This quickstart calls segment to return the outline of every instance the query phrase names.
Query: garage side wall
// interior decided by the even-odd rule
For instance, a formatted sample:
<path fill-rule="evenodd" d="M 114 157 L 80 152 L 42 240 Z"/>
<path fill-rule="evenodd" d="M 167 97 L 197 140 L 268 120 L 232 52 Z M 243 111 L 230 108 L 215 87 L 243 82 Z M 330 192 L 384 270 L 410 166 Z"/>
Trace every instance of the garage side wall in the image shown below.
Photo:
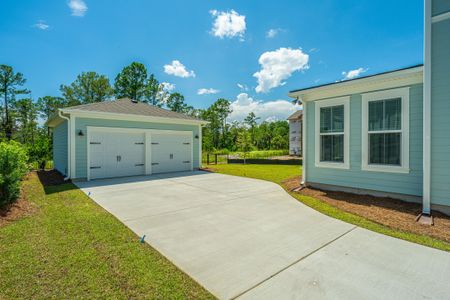
<path fill-rule="evenodd" d="M 165 130 L 188 131 L 193 132 L 194 139 L 193 140 L 193 168 L 200 168 L 199 155 L 199 139 L 195 139 L 195 135 L 199 135 L 199 130 L 198 125 L 167 124 L 157 123 L 128 121 L 101 119 L 81 118 L 75 118 L 75 152 L 76 178 L 83 179 L 87 177 L 87 126 L 103 127 L 124 128 L 152 129 L 161 130 Z M 79 136 L 78 134 L 80 130 L 83 132 L 84 136 Z"/>
<path fill-rule="evenodd" d="M 67 175 L 68 157 L 68 143 L 67 136 L 68 124 L 66 120 L 53 128 L 53 158 L 54 168 L 64 175 Z"/>

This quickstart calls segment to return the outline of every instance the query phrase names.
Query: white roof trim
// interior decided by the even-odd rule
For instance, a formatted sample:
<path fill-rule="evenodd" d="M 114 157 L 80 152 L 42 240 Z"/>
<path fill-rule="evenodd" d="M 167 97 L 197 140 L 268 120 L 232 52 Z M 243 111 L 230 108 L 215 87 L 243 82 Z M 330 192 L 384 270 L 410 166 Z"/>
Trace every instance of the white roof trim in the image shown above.
<path fill-rule="evenodd" d="M 304 101 L 311 101 L 350 95 L 385 89 L 395 88 L 414 84 L 423 83 L 423 66 L 419 66 L 417 67 L 381 74 L 349 81 L 343 81 L 338 83 L 322 86 L 314 87 L 302 90 L 290 92 L 288 96 L 295 99 L 298 98 Z"/>
<path fill-rule="evenodd" d="M 198 125 L 204 125 L 209 123 L 207 121 L 190 119 L 172 118 L 165 117 L 147 116 L 131 114 L 114 113 L 89 111 L 73 109 L 67 108 L 69 109 L 60 109 L 63 113 L 80 118 L 92 118 L 103 119 L 120 120 L 127 121 L 150 122 L 160 123 L 175 124 Z"/>

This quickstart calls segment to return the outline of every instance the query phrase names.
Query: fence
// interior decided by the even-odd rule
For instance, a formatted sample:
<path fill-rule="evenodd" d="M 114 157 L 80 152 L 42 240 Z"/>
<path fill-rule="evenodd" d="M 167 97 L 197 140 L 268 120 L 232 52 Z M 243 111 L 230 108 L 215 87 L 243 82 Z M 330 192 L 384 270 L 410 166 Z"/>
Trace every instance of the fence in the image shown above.
<path fill-rule="evenodd" d="M 204 153 L 202 160 L 203 164 L 211 165 L 216 164 L 231 164 L 235 163 L 240 164 L 244 163 L 244 156 L 245 158 L 245 163 L 250 164 L 277 164 L 298 165 L 302 165 L 302 159 L 299 157 L 289 155 L 289 150 L 267 150 L 265 151 L 253 151 L 245 153 L 241 152 L 231 152 L 227 154 L 211 153 Z"/>

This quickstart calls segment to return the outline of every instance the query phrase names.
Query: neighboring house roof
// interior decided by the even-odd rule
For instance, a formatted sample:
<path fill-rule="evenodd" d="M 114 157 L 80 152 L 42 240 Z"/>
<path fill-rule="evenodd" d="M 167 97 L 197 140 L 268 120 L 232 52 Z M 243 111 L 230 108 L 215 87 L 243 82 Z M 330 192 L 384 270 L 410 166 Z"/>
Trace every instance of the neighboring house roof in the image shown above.
<path fill-rule="evenodd" d="M 299 110 L 295 112 L 286 119 L 288 120 L 297 120 L 301 119 L 303 114 L 303 110 Z"/>
<path fill-rule="evenodd" d="M 348 80 L 339 81 L 295 90 L 290 91 L 288 95 L 293 98 L 297 98 L 304 101 L 316 100 L 331 97 L 341 96 L 381 89 L 403 86 L 423 82 L 423 64 L 419 64 L 414 66 L 366 76 L 356 78 Z"/>
<path fill-rule="evenodd" d="M 104 114 L 106 119 L 109 113 L 111 115 L 123 115 L 145 117 L 161 119 L 167 119 L 185 121 L 190 121 L 206 123 L 206 122 L 184 114 L 175 112 L 152 105 L 138 101 L 135 101 L 128 98 L 123 98 L 115 100 L 100 102 L 69 107 L 61 109 L 61 112 L 65 114 L 78 113 L 97 113 Z M 52 118 L 47 122 L 49 127 L 52 125 Z"/>

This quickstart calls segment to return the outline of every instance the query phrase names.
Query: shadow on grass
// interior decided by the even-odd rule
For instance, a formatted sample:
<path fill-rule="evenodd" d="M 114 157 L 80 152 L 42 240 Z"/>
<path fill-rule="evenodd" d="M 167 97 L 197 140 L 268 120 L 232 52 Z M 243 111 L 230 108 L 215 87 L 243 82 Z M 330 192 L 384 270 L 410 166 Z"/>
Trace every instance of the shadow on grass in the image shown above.
<path fill-rule="evenodd" d="M 61 192 L 70 190 L 79 189 L 70 181 L 64 181 L 64 176 L 56 170 L 40 170 L 36 172 L 39 180 L 43 186 L 44 190 L 47 195 L 49 194 Z"/>

